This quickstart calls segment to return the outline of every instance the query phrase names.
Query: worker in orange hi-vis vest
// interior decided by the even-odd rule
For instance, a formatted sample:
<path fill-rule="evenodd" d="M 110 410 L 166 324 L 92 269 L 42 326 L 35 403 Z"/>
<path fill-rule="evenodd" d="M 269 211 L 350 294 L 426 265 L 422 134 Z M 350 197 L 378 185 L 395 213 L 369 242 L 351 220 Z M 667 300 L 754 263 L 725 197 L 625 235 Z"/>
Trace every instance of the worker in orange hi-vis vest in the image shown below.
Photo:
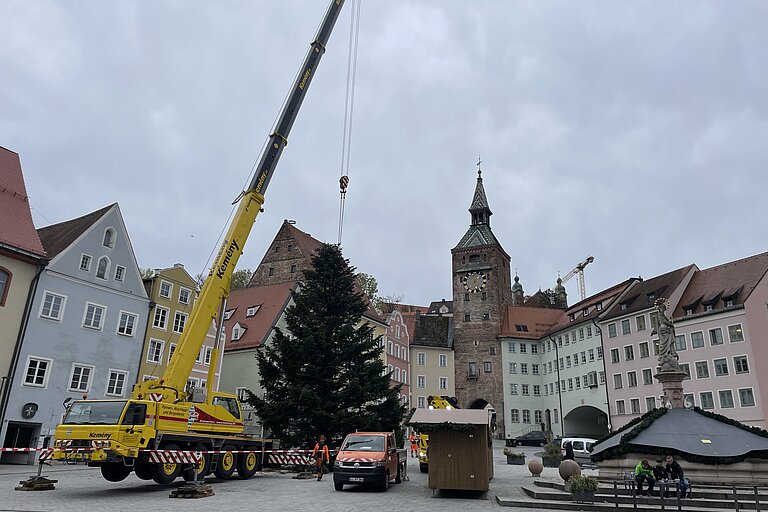
<path fill-rule="evenodd" d="M 412 432 L 409 438 L 411 449 L 411 456 L 412 458 L 416 456 L 417 455 L 418 445 L 418 438 L 415 432 Z"/>
<path fill-rule="evenodd" d="M 317 482 L 321 481 L 323 474 L 323 462 L 329 463 L 330 461 L 329 449 L 325 441 L 325 436 L 321 434 L 319 437 L 312 454 L 312 458 L 314 458 L 317 475 Z"/>

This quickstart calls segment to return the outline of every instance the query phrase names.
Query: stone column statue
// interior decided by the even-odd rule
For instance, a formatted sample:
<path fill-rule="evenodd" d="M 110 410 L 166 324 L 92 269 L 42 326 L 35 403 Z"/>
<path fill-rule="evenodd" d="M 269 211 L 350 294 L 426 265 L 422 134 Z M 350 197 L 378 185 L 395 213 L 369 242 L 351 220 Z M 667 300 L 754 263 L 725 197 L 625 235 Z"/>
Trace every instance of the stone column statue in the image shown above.
<path fill-rule="evenodd" d="M 656 334 L 659 336 L 658 347 L 658 360 L 659 372 L 681 371 L 678 361 L 678 355 L 675 348 L 675 329 L 671 318 L 666 315 L 666 302 L 664 298 L 660 298 L 655 301 L 657 309 L 658 325 L 651 334 Z"/>

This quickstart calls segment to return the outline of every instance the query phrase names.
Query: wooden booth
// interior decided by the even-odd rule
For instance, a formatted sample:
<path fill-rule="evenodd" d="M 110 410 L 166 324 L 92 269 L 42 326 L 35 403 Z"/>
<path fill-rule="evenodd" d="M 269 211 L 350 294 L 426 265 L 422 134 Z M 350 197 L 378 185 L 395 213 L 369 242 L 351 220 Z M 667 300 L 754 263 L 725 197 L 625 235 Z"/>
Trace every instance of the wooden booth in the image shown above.
<path fill-rule="evenodd" d="M 490 424 L 492 415 L 489 410 L 465 409 L 416 409 L 409 423 L 417 432 L 429 434 L 428 451 L 428 487 L 434 490 L 463 490 L 488 492 L 489 482 L 493 475 L 493 464 L 492 441 Z"/>

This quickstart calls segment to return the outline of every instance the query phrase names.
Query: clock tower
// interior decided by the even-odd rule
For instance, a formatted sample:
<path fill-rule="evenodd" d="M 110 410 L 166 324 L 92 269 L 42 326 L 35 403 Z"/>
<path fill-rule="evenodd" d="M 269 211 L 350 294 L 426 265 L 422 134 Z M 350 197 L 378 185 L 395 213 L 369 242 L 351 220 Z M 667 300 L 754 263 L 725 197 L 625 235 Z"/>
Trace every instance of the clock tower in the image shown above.
<path fill-rule="evenodd" d="M 488 404 L 497 411 L 497 432 L 503 432 L 503 402 L 502 361 L 499 337 L 508 305 L 512 304 L 510 257 L 503 249 L 491 230 L 490 221 L 491 213 L 483 186 L 482 171 L 478 169 L 478 176 L 473 198 L 469 210 L 471 218 L 470 226 L 455 248 L 452 249 L 452 278 L 454 326 L 455 388 L 458 401 L 462 408 L 483 408 Z"/>

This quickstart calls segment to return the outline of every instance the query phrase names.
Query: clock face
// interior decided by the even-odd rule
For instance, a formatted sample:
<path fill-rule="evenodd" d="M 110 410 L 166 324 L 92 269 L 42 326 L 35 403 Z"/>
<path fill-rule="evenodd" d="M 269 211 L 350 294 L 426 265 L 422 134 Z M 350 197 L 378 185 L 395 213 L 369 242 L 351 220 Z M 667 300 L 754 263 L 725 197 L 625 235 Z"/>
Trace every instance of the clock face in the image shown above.
<path fill-rule="evenodd" d="M 471 292 L 477 292 L 481 290 L 485 287 L 487 278 L 485 274 L 478 272 L 470 272 L 465 276 L 463 280 L 465 289 Z"/>

